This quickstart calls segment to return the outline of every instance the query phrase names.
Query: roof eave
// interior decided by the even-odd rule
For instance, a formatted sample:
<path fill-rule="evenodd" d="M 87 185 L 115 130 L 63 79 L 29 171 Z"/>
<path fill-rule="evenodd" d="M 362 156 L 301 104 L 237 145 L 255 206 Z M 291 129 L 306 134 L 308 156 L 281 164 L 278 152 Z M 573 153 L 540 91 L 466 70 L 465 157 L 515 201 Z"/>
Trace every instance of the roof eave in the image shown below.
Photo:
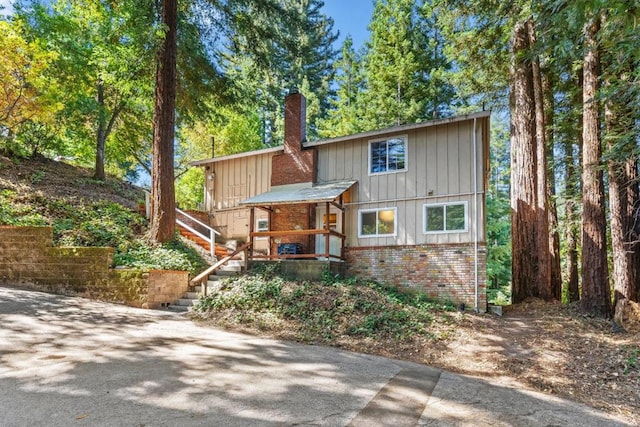
<path fill-rule="evenodd" d="M 422 122 L 390 127 L 382 129 L 316 141 L 303 143 L 303 147 L 307 148 L 336 143 L 348 140 L 367 138 L 374 138 L 378 136 L 393 133 L 397 133 L 447 124 L 487 117 L 491 116 L 491 111 L 482 111 L 478 112 L 438 119 Z M 263 149 L 234 154 L 195 161 L 189 163 L 190 166 L 201 166 L 212 163 L 263 154 L 276 153 L 284 150 L 284 146 L 276 146 Z"/>
<path fill-rule="evenodd" d="M 278 146 L 276 147 L 272 147 L 256 150 L 239 153 L 217 157 L 200 160 L 189 162 L 189 166 L 202 166 L 208 164 L 226 160 L 230 160 L 240 158 L 251 156 L 264 154 L 275 153 L 280 152 L 284 150 L 284 146 Z"/>
<path fill-rule="evenodd" d="M 393 133 L 399 133 L 419 129 L 470 120 L 487 117 L 491 115 L 491 111 L 482 111 L 478 112 L 438 119 L 417 123 L 408 124 L 354 134 L 322 140 L 304 143 L 302 147 L 312 147 L 356 139 L 369 138 L 374 138 L 377 136 Z"/>

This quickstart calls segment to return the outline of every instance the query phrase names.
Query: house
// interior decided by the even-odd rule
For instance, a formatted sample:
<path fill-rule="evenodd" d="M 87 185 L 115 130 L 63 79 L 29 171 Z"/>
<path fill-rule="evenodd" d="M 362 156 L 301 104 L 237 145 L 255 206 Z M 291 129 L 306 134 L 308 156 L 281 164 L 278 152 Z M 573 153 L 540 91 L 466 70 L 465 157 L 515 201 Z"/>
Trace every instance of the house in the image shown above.
<path fill-rule="evenodd" d="M 197 161 L 191 164 L 205 168 L 205 205 L 213 226 L 226 238 L 253 243 L 249 256 L 251 260 L 322 260 L 350 275 L 369 278 L 403 287 L 420 288 L 435 297 L 446 298 L 481 311 L 486 309 L 485 278 L 486 274 L 485 191 L 487 187 L 490 113 L 484 112 L 399 126 L 319 141 L 307 141 L 305 135 L 305 97 L 299 93 L 292 93 L 285 98 L 285 140 L 282 146 Z"/>

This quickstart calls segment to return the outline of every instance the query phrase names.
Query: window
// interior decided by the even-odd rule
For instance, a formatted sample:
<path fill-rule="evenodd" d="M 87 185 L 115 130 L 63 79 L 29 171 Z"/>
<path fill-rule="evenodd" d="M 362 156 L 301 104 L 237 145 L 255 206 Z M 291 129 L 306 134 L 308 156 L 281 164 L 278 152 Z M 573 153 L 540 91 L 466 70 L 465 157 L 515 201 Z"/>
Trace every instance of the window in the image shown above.
<path fill-rule="evenodd" d="M 256 227 L 255 231 L 260 232 L 269 231 L 268 220 L 269 219 L 257 219 L 256 222 Z M 257 237 L 257 239 L 266 239 L 266 237 Z"/>
<path fill-rule="evenodd" d="M 330 213 L 329 216 L 329 227 L 332 231 L 337 229 L 337 214 L 335 213 Z M 325 228 L 327 224 L 327 214 L 323 214 L 323 228 Z"/>
<path fill-rule="evenodd" d="M 359 211 L 359 237 L 369 237 L 392 236 L 396 236 L 396 208 L 382 208 L 378 209 L 364 210 Z"/>
<path fill-rule="evenodd" d="M 407 152 L 406 136 L 402 136 L 379 141 L 369 141 L 369 173 L 373 174 L 397 172 L 406 170 Z"/>
<path fill-rule="evenodd" d="M 424 224 L 425 233 L 452 232 L 467 231 L 467 225 L 466 221 L 467 215 L 467 202 L 462 203 L 425 205 Z"/>
<path fill-rule="evenodd" d="M 257 219 L 256 226 L 256 231 L 260 231 L 260 232 L 264 231 L 268 231 L 268 219 Z"/>

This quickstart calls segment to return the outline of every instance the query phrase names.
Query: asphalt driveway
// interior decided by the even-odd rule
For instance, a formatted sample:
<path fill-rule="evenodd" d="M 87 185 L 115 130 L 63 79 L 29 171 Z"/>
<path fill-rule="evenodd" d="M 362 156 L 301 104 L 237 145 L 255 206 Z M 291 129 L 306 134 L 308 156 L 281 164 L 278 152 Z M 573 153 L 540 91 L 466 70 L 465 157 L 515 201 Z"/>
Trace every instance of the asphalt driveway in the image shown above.
<path fill-rule="evenodd" d="M 391 425 L 452 426 L 603 426 L 627 425 L 585 406 L 544 395 L 445 372 L 421 365 L 343 351 L 331 348 L 258 338 L 195 325 L 183 315 L 159 311 L 143 310 L 82 299 L 0 287 L 0 426 L 290 426 L 294 425 L 361 426 Z"/>

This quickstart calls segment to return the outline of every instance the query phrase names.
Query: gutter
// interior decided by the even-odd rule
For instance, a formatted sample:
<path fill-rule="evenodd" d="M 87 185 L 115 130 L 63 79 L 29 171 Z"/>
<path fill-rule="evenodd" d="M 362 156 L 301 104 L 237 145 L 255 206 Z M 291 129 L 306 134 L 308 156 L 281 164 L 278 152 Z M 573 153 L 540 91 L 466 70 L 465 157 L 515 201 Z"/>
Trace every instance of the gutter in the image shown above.
<path fill-rule="evenodd" d="M 473 172 L 474 176 L 473 180 L 474 186 L 474 278 L 475 300 L 475 312 L 479 313 L 479 288 L 478 265 L 478 200 L 477 177 L 477 155 L 478 157 L 477 148 L 477 118 L 474 116 L 473 123 L 473 151 L 474 163 Z"/>

